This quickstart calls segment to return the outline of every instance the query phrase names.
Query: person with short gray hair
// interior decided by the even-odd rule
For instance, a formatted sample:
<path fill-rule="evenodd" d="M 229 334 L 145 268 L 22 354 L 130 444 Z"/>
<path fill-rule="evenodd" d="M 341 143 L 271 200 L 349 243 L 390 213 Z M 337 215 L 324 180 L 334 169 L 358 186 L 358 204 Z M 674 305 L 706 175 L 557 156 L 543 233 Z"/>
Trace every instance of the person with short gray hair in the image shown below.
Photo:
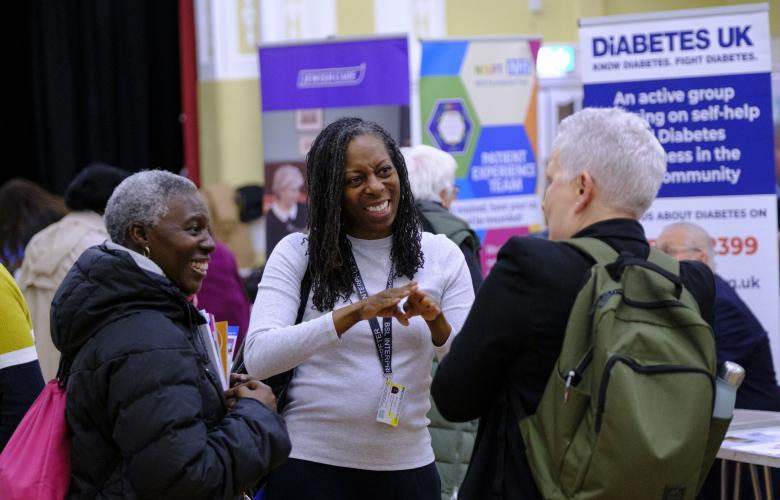
<path fill-rule="evenodd" d="M 588 172 L 599 186 L 601 200 L 607 207 L 624 212 L 637 219 L 645 212 L 655 198 L 666 171 L 666 155 L 664 149 L 655 137 L 646 121 L 636 115 L 617 108 L 586 108 L 562 121 L 551 149 L 558 154 L 558 162 L 561 167 L 561 181 L 569 182 L 582 172 Z"/>
<path fill-rule="evenodd" d="M 619 254 L 625 253 L 646 260 L 651 250 L 639 219 L 655 198 L 666 168 L 664 150 L 643 120 L 623 110 L 587 108 L 561 121 L 546 173 L 547 185 L 542 206 L 552 241 L 534 237 L 512 237 L 499 251 L 496 263 L 484 281 L 460 334 L 454 339 L 450 353 L 441 363 L 432 384 L 432 395 L 443 417 L 456 422 L 481 419 L 470 466 L 458 495 L 459 500 L 541 498 L 526 455 L 526 448 L 517 419 L 535 413 L 561 352 L 569 314 L 595 260 L 561 240 L 590 237 L 605 243 Z M 680 265 L 680 280 L 693 296 L 705 321 L 713 323 L 714 286 L 711 271 L 703 263 L 685 262 Z"/>
<path fill-rule="evenodd" d="M 403 147 L 401 150 L 409 171 L 411 188 L 416 201 L 423 201 L 436 202 L 449 209 L 457 194 L 458 189 L 455 183 L 457 164 L 455 158 L 448 153 L 428 145 L 423 144 L 412 147 Z"/>
<path fill-rule="evenodd" d="M 680 260 L 701 260 L 715 272 L 714 246 L 712 239 L 705 229 L 696 224 L 688 222 L 680 222 L 667 225 L 655 243 L 657 247 L 669 255 Z"/>
<path fill-rule="evenodd" d="M 780 396 L 767 332 L 731 283 L 715 272 L 713 240 L 704 228 L 694 223 L 681 222 L 667 225 L 655 241 L 656 247 L 678 260 L 700 261 L 713 270 L 715 280 L 714 331 L 718 365 L 729 360 L 745 368 L 745 377 L 737 391 L 735 408 L 780 412 Z M 720 467 L 713 467 L 702 488 L 702 498 L 718 498 L 720 483 Z M 743 498 L 753 498 L 753 490 L 747 471 L 743 471 L 741 491 Z M 780 473 L 774 472 L 772 477 L 774 491 L 780 491 Z M 728 475 L 733 476 L 733 471 L 730 467 Z M 726 484 L 733 484 L 733 478 Z"/>
<path fill-rule="evenodd" d="M 458 246 L 463 254 L 471 276 L 472 285 L 476 294 L 482 282 L 480 255 L 480 240 L 468 223 L 450 212 L 450 208 L 457 196 L 458 191 L 455 181 L 457 166 L 455 158 L 448 153 L 425 144 L 412 147 L 402 147 L 401 152 L 407 167 L 410 185 L 423 231 L 435 234 L 444 234 Z M 432 445 L 441 481 L 442 499 L 454 498 L 465 475 L 476 432 L 476 421 L 464 423 L 452 423 L 443 418 L 436 407 L 432 400 L 428 414 Z M 432 374 L 437 370 L 438 362 L 434 359 Z"/>
<path fill-rule="evenodd" d="M 114 191 L 106 206 L 104 217 L 107 229 L 112 241 L 120 245 L 125 245 L 129 236 L 128 230 L 133 223 L 142 223 L 153 227 L 167 214 L 169 198 L 173 195 L 195 195 L 198 191 L 194 183 L 187 178 L 162 170 L 148 170 L 134 174 L 119 185 Z"/>
<path fill-rule="evenodd" d="M 408 171 L 410 184 L 415 200 L 415 207 L 421 220 L 423 230 L 435 234 L 444 234 L 460 247 L 468 266 L 475 295 L 482 281 L 482 274 L 480 258 L 481 243 L 476 233 L 469 227 L 468 223 L 450 212 L 450 207 L 457 197 L 458 189 L 455 183 L 456 161 L 450 154 L 428 145 L 416 145 L 418 146 L 401 148 Z"/>
<path fill-rule="evenodd" d="M 275 412 L 275 398 L 270 388 L 258 381 L 235 379 L 235 386 L 223 392 L 228 381 L 220 373 L 220 366 L 206 320 L 193 303 L 209 268 L 210 255 L 215 249 L 207 206 L 191 181 L 165 171 L 144 171 L 126 178 L 115 190 L 107 204 L 105 219 L 112 240 L 85 250 L 68 273 L 52 301 L 52 340 L 62 354 L 57 377 L 67 391 L 67 422 L 72 433 L 71 476 L 68 498 L 189 498 L 196 499 L 235 498 L 252 487 L 290 454 L 290 442 L 282 418 Z"/>

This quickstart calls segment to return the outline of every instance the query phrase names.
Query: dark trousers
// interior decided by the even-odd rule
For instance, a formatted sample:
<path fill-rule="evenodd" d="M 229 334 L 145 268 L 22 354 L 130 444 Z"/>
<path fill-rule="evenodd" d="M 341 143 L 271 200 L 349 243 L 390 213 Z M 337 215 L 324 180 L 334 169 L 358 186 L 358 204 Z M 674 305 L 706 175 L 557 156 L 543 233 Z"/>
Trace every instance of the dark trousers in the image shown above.
<path fill-rule="evenodd" d="M 264 500 L 440 500 L 440 479 L 434 463 L 415 469 L 392 471 L 375 471 L 345 468 L 290 458 L 287 462 L 272 473 L 266 486 Z"/>

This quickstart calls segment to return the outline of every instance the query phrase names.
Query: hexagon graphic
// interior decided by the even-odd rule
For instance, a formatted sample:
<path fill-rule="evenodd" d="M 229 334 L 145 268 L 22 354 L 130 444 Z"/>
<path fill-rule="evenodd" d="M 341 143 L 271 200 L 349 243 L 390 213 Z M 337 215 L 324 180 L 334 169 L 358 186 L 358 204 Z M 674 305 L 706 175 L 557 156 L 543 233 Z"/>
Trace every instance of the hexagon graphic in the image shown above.
<path fill-rule="evenodd" d="M 461 100 L 465 106 L 466 113 L 471 121 L 471 131 L 467 143 L 463 152 L 453 154 L 458 166 L 456 173 L 457 179 L 466 176 L 471 164 L 473 150 L 482 129 L 473 106 L 459 77 L 436 77 L 434 78 L 422 78 L 420 82 L 420 96 L 421 110 L 425 110 L 422 116 L 423 142 L 434 147 L 438 147 L 437 142 L 427 127 L 430 122 L 438 102 L 442 100 Z"/>
<path fill-rule="evenodd" d="M 472 121 L 465 103 L 460 99 L 445 99 L 436 101 L 427 128 L 439 149 L 454 154 L 463 154 L 467 149 L 473 126 Z"/>

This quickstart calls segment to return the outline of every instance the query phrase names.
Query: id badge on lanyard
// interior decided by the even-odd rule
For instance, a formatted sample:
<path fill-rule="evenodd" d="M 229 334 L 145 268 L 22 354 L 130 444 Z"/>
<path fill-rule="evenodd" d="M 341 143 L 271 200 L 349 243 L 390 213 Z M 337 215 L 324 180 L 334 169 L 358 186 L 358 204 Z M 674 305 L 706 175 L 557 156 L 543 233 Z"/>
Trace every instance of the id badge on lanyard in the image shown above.
<path fill-rule="evenodd" d="M 392 366 L 392 318 L 383 318 L 381 329 L 377 317 L 372 317 L 369 321 L 379 360 L 383 370 L 384 382 L 379 401 L 376 417 L 376 421 L 395 427 L 399 424 L 400 408 L 405 390 L 404 386 L 393 381 Z M 350 254 L 349 264 L 357 293 L 362 301 L 368 297 L 367 291 L 354 258 Z M 394 265 L 391 266 L 387 281 L 386 288 L 392 288 L 394 276 Z"/>

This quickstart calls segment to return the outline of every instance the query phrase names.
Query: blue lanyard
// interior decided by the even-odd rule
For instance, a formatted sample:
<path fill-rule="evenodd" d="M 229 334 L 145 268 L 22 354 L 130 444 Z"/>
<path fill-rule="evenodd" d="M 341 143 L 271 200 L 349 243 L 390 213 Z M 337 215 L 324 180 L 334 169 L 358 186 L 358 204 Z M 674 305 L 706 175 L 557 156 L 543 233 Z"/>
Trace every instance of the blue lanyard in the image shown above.
<path fill-rule="evenodd" d="M 378 356 L 385 377 L 391 378 L 392 374 L 392 318 L 383 318 L 383 327 L 380 328 L 379 323 L 376 317 L 373 317 L 368 320 L 370 325 Z M 356 291 L 362 301 L 369 296 L 352 253 L 350 252 L 347 264 L 351 272 Z M 393 287 L 394 275 L 394 264 L 391 264 L 390 272 L 387 279 L 386 288 L 388 289 Z"/>

